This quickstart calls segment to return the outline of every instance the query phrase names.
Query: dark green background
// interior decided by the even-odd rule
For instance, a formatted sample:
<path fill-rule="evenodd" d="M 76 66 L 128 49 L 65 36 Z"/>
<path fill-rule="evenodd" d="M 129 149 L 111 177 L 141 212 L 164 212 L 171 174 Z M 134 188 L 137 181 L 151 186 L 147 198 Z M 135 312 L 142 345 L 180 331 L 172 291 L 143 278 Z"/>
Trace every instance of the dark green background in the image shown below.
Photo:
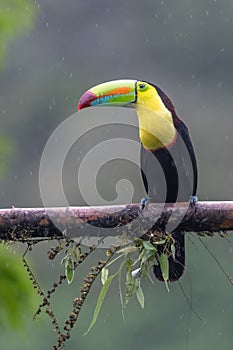
<path fill-rule="evenodd" d="M 0 190 L 1 207 L 36 207 L 41 205 L 38 177 L 40 159 L 47 140 L 55 128 L 67 117 L 75 112 L 79 96 L 89 87 L 104 81 L 122 78 L 143 79 L 153 82 L 165 90 L 173 101 L 179 114 L 189 125 L 198 158 L 200 174 L 199 187 L 199 198 L 203 200 L 233 200 L 233 166 L 232 157 L 233 141 L 232 100 L 233 84 L 232 73 L 233 51 L 232 39 L 233 27 L 233 3 L 229 1 L 137 1 L 98 1 L 52 0 L 34 2 L 38 8 L 32 28 L 7 45 L 7 53 L 0 77 L 0 91 L 1 137 L 7 139 L 11 150 L 5 161 Z M 99 290 L 98 284 L 92 293 L 66 349 L 120 349 L 186 349 L 215 349 L 227 350 L 231 348 L 232 340 L 233 288 L 210 255 L 194 236 L 187 240 L 187 271 L 181 282 L 190 299 L 192 290 L 192 306 L 201 315 L 202 321 L 198 320 L 191 310 L 179 286 L 174 284 L 169 295 L 164 286 L 156 281 L 153 286 L 148 280 L 143 286 L 146 298 L 145 310 L 141 310 L 133 299 L 126 312 L 126 322 L 122 321 L 117 285 L 109 293 L 96 326 L 87 337 L 82 336 L 90 321 Z M 17 334 L 4 332 L 0 334 L 2 344 L 9 349 L 51 349 L 54 337 L 49 321 L 44 316 L 43 321 L 28 322 L 28 329 Z M 48 286 L 56 279 L 60 266 L 59 259 L 53 264 L 46 260 L 46 245 L 36 247 L 32 256 L 34 268 L 44 286 Z M 228 274 L 232 275 L 232 243 L 217 237 L 204 239 Z M 78 281 L 81 277 L 81 271 L 71 286 L 62 288 L 57 294 L 56 306 L 63 316 L 70 309 L 72 297 L 78 293 Z M 77 205 L 83 202 L 77 197 Z"/>

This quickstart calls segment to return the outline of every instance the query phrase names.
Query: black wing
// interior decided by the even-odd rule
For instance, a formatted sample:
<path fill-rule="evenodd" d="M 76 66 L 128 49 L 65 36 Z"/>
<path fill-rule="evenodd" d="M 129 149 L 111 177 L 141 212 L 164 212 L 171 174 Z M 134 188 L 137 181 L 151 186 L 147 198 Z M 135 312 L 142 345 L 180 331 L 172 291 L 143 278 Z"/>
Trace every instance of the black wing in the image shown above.
<path fill-rule="evenodd" d="M 142 145 L 141 152 L 141 168 L 142 176 L 146 192 L 153 202 L 157 202 L 170 203 L 178 201 L 189 201 L 190 196 L 196 196 L 197 186 L 197 164 L 194 149 L 190 138 L 188 129 L 182 121 L 179 120 L 176 126 L 178 133 L 176 141 L 170 148 L 164 148 L 153 151 L 148 151 Z M 185 267 L 185 240 L 182 232 L 175 231 L 171 232 L 175 242 L 175 260 L 170 254 L 169 261 L 169 281 L 177 281 L 182 275 Z M 156 278 L 163 281 L 162 273 L 159 264 L 153 267 Z M 160 255 L 163 251 L 164 248 L 161 244 L 158 248 L 158 254 Z M 156 228 L 156 222 L 152 229 Z"/>
<path fill-rule="evenodd" d="M 190 197 L 196 195 L 197 185 L 197 164 L 193 146 L 190 138 L 188 129 L 183 122 L 180 121 L 177 130 L 178 132 L 176 141 L 170 148 L 162 148 L 154 151 L 150 151 L 141 146 L 141 171 L 144 185 L 149 197 L 155 202 L 165 202 L 188 201 Z"/>

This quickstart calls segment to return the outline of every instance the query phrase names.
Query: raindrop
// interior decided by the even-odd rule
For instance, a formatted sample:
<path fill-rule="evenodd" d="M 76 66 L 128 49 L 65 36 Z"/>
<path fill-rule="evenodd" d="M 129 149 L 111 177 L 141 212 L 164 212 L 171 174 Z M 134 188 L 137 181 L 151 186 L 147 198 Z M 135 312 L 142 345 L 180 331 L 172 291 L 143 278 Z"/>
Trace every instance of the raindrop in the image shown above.
<path fill-rule="evenodd" d="M 95 25 L 96 29 L 98 26 L 97 22 Z"/>
<path fill-rule="evenodd" d="M 206 10 L 206 16 L 210 15 L 209 14 L 209 10 Z"/>
<path fill-rule="evenodd" d="M 47 21 L 46 24 L 47 29 L 49 25 Z"/>
<path fill-rule="evenodd" d="M 225 51 L 224 50 L 226 49 L 222 48 L 220 50 L 221 53 Z"/>
<path fill-rule="evenodd" d="M 72 72 L 71 74 L 70 72 L 70 78 L 74 77 L 73 76 Z"/>
<path fill-rule="evenodd" d="M 32 171 L 30 171 L 29 174 L 29 176 L 32 176 Z"/>
<path fill-rule="evenodd" d="M 223 84 L 223 81 L 222 81 L 218 83 L 218 87 L 221 88 Z"/>

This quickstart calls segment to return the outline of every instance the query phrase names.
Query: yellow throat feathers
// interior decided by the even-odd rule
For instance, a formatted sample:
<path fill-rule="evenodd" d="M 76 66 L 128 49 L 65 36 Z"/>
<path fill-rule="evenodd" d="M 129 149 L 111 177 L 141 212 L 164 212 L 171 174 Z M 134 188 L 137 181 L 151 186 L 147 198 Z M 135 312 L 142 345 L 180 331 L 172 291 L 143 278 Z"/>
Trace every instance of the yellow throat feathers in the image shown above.
<path fill-rule="evenodd" d="M 139 131 L 140 139 L 144 147 L 150 150 L 156 150 L 160 148 L 167 147 L 175 141 L 177 132 L 174 125 L 172 115 L 170 111 L 166 107 L 162 101 L 156 90 L 152 85 L 145 91 L 141 92 L 139 91 L 137 96 L 136 109 L 139 120 Z"/>

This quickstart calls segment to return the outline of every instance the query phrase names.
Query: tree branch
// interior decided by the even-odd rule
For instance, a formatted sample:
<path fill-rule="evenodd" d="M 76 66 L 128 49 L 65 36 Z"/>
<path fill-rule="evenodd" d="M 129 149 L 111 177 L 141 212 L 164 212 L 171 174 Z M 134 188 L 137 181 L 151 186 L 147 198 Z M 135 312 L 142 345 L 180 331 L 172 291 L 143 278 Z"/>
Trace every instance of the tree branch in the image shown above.
<path fill-rule="evenodd" d="M 50 239 L 55 238 L 59 239 L 67 237 L 73 238 L 82 237 L 87 234 L 97 236 L 97 232 L 102 228 L 101 233 L 102 238 L 111 235 L 119 235 L 122 228 L 131 232 L 137 231 L 137 235 L 141 236 L 141 227 L 148 226 L 143 230 L 148 230 L 159 217 L 159 220 L 156 226 L 158 230 L 168 222 L 181 231 L 186 232 L 207 232 L 211 233 L 221 231 L 233 230 L 233 201 L 225 202 L 198 202 L 194 208 L 187 203 L 166 204 L 164 208 L 162 204 L 149 203 L 141 215 L 139 204 L 132 204 L 115 206 L 95 207 L 67 207 L 45 208 L 22 208 L 0 209 L 0 239 L 5 240 L 18 240 L 22 241 L 42 239 Z M 115 229 L 110 231 L 105 229 Z M 140 235 L 139 234 L 139 225 L 140 227 Z"/>

